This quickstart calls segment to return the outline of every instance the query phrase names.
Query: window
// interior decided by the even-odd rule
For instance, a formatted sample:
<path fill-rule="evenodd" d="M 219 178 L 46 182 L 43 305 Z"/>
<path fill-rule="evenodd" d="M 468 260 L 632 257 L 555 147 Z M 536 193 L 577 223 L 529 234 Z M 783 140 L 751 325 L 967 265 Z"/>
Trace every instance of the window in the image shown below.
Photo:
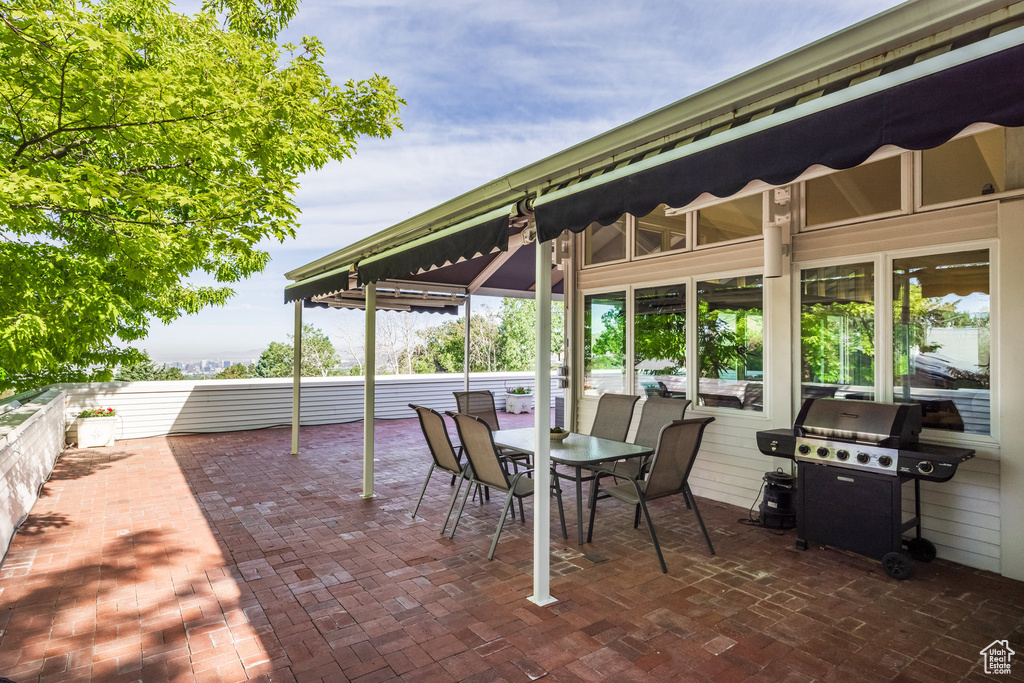
<path fill-rule="evenodd" d="M 597 395 L 608 392 L 624 393 L 625 389 L 625 292 L 584 296 L 584 394 Z"/>
<path fill-rule="evenodd" d="M 930 150 L 922 151 L 922 204 L 927 205 L 959 200 L 1024 188 L 1024 167 L 1021 163 L 1021 150 L 1024 145 L 1024 128 L 996 128 L 978 134 L 957 139 Z"/>
<path fill-rule="evenodd" d="M 626 226 L 625 215 L 612 224 L 604 227 L 598 223 L 593 223 L 586 228 L 584 239 L 584 265 L 590 265 L 626 259 Z"/>
<path fill-rule="evenodd" d="M 896 259 L 893 263 L 893 311 L 894 401 L 921 403 L 924 427 L 984 434 L 990 433 L 990 334 L 989 257 L 987 249 L 967 252 Z"/>
<path fill-rule="evenodd" d="M 801 399 L 821 397 L 851 398 L 874 400 L 874 314 L 874 268 L 872 263 L 805 269 L 801 278 Z"/>
<path fill-rule="evenodd" d="M 635 391 L 642 396 L 686 396 L 686 307 L 685 284 L 638 289 L 634 291 L 634 364 L 636 383 Z"/>
<path fill-rule="evenodd" d="M 763 202 L 761 193 L 707 207 L 697 212 L 697 245 L 703 245 L 758 236 L 763 232 L 762 218 L 763 210 Z"/>
<path fill-rule="evenodd" d="M 761 275 L 705 281 L 697 283 L 698 330 L 699 400 L 701 405 L 762 411 L 763 343 L 763 296 Z"/>
<path fill-rule="evenodd" d="M 897 156 L 809 180 L 805 184 L 806 225 L 811 226 L 828 224 L 900 210 L 902 206 L 901 195 L 901 158 Z"/>
<path fill-rule="evenodd" d="M 649 214 L 636 219 L 635 228 L 635 244 L 634 253 L 638 256 L 668 252 L 686 247 L 686 213 L 674 214 L 672 209 L 663 203 Z"/>

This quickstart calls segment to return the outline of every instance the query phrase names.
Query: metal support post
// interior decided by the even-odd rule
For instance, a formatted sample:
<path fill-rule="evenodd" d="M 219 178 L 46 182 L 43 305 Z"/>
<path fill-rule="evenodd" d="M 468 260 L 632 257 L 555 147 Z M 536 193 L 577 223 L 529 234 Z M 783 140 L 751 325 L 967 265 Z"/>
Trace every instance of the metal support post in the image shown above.
<path fill-rule="evenodd" d="M 363 488 L 362 497 L 368 499 L 374 497 L 374 442 L 375 374 L 375 329 L 376 305 L 375 284 L 371 283 L 365 286 L 365 333 L 364 356 L 365 361 L 364 382 L 364 431 Z"/>
<path fill-rule="evenodd" d="M 536 245 L 536 284 L 535 288 L 536 320 L 535 429 L 534 460 L 535 493 L 534 498 L 534 556 L 533 569 L 534 591 L 529 600 L 539 605 L 545 605 L 558 601 L 550 595 L 550 498 L 551 483 L 550 460 L 551 386 L 551 288 L 552 244 L 550 240 Z"/>

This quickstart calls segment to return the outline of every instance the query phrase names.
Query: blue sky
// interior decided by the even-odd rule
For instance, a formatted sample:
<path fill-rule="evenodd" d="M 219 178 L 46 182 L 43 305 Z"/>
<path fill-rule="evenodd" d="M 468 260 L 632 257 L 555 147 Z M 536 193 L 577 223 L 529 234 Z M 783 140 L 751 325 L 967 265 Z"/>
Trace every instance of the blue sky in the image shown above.
<path fill-rule="evenodd" d="M 295 40 L 302 35 L 316 35 L 326 44 L 326 69 L 337 82 L 379 74 L 390 77 L 407 103 L 402 112 L 404 129 L 386 141 L 364 140 L 355 158 L 304 176 L 296 199 L 303 213 L 298 238 L 285 244 L 267 244 L 273 259 L 264 274 L 234 285 L 238 295 L 225 307 L 208 310 L 166 326 L 155 323 L 148 338 L 139 344 L 158 362 L 190 359 L 255 357 L 271 341 L 283 341 L 292 328 L 293 307 L 283 304 L 284 273 L 516 169 L 719 82 L 898 4 L 889 0 L 766 0 L 537 1 L 473 2 L 466 0 L 306 0 L 283 38 Z M 362 325 L 362 312 L 306 311 L 306 320 L 337 337 L 343 328 Z M 185 12 L 199 3 L 178 3 Z"/>

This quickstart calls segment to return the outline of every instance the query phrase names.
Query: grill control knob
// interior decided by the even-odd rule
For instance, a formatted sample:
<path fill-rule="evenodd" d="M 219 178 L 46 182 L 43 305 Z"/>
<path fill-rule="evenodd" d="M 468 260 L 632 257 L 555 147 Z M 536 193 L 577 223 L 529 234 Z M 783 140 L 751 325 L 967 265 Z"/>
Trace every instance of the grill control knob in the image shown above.
<path fill-rule="evenodd" d="M 829 448 L 822 446 L 817 448 L 817 456 L 824 458 L 828 457 L 829 453 Z"/>
<path fill-rule="evenodd" d="M 917 469 L 923 474 L 929 474 L 933 472 L 934 466 L 928 461 L 920 461 L 917 466 Z"/>
<path fill-rule="evenodd" d="M 836 455 L 837 459 L 841 461 L 845 461 L 849 459 L 850 453 L 846 450 L 837 450 Z"/>
<path fill-rule="evenodd" d="M 866 464 L 870 462 L 871 456 L 867 453 L 862 452 L 857 454 L 857 460 L 859 463 Z"/>
<path fill-rule="evenodd" d="M 879 465 L 884 468 L 887 468 L 891 466 L 893 462 L 891 456 L 884 455 L 879 457 L 878 462 Z"/>
<path fill-rule="evenodd" d="M 803 444 L 799 446 L 798 450 L 801 454 L 805 455 L 809 454 L 811 450 L 810 446 L 806 444 Z"/>

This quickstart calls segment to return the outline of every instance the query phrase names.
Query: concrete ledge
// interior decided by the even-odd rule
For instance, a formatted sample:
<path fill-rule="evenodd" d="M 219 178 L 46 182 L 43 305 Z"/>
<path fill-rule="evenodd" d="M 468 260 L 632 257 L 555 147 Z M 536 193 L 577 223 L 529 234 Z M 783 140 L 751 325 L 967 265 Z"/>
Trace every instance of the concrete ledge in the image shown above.
<path fill-rule="evenodd" d="M 46 480 L 63 448 L 66 423 L 64 412 L 66 392 L 58 389 L 48 389 L 41 392 L 30 392 L 9 398 L 0 405 L 9 408 L 0 414 L 0 553 L 6 554 L 15 530 L 28 514 L 37 500 L 40 487 Z"/>

